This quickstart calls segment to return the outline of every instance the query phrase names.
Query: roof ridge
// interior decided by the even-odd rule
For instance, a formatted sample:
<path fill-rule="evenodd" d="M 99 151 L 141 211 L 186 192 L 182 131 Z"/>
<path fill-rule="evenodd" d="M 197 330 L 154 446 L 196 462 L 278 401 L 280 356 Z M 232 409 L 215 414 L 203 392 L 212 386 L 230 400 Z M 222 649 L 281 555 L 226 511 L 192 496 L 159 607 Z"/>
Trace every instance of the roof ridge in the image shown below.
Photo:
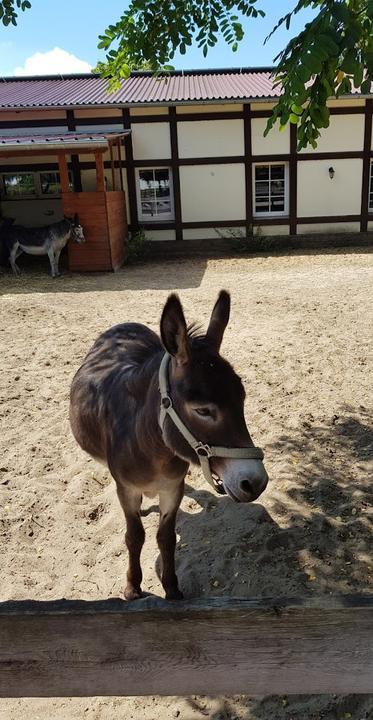
<path fill-rule="evenodd" d="M 161 76 L 176 76 L 199 75 L 235 74 L 256 73 L 271 73 L 275 70 L 275 66 L 249 66 L 245 67 L 198 68 L 194 69 L 178 69 L 168 72 L 161 73 Z M 0 81 L 5 83 L 14 82 L 41 81 L 40 82 L 55 80 L 57 81 L 91 79 L 102 79 L 99 73 L 75 73 L 39 75 L 0 76 Z M 155 74 L 151 71 L 143 71 L 140 70 L 131 72 L 130 77 L 150 77 Z"/>

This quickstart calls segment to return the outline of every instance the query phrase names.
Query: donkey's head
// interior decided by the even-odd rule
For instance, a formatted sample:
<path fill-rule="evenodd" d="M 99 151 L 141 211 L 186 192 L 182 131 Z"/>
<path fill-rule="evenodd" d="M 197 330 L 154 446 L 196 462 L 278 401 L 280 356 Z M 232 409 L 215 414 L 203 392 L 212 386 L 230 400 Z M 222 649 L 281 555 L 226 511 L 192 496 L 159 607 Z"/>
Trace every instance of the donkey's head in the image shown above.
<path fill-rule="evenodd" d="M 64 218 L 69 221 L 71 227 L 70 234 L 70 238 L 71 240 L 80 244 L 86 242 L 82 227 L 79 222 L 79 218 L 76 212 L 73 219 L 69 218 Z"/>
<path fill-rule="evenodd" d="M 172 399 L 172 405 L 183 424 L 196 439 L 206 446 L 224 448 L 254 448 L 244 417 L 244 405 L 245 393 L 241 380 L 232 367 L 219 353 L 223 335 L 229 319 L 230 309 L 230 297 L 227 292 L 221 291 L 212 313 L 206 335 L 200 335 L 188 330 L 179 298 L 175 295 L 169 296 L 163 311 L 161 321 L 161 336 L 165 348 L 171 356 L 169 368 L 169 393 Z M 249 502 L 255 500 L 264 490 L 269 480 L 261 459 L 243 458 L 227 456 L 220 457 L 212 456 L 209 461 L 212 474 L 221 481 L 227 494 L 238 502 Z M 199 462 L 196 452 L 169 416 L 164 422 L 164 438 L 167 445 L 180 457 L 195 464 Z"/>

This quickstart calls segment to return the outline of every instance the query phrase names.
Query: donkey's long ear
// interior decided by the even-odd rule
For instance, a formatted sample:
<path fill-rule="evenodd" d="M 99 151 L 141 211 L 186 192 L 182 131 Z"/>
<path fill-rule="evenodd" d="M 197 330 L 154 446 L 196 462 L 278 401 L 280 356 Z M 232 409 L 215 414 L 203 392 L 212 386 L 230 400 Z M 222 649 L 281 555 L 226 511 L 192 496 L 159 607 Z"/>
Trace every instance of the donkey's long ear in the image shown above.
<path fill-rule="evenodd" d="M 228 292 L 223 289 L 219 294 L 218 299 L 213 309 L 210 321 L 206 335 L 206 337 L 210 345 L 218 352 L 220 348 L 223 337 L 223 335 L 229 320 L 230 310 L 230 296 Z"/>
<path fill-rule="evenodd" d="M 75 212 L 73 221 L 75 226 L 79 226 L 80 222 L 79 221 L 79 216 L 77 212 L 76 214 Z"/>
<path fill-rule="evenodd" d="M 187 328 L 183 310 L 179 299 L 176 294 L 171 294 L 168 298 L 163 310 L 160 325 L 161 336 L 164 347 L 170 354 L 176 358 L 177 362 L 181 365 L 186 363 L 189 358 L 189 354 Z"/>

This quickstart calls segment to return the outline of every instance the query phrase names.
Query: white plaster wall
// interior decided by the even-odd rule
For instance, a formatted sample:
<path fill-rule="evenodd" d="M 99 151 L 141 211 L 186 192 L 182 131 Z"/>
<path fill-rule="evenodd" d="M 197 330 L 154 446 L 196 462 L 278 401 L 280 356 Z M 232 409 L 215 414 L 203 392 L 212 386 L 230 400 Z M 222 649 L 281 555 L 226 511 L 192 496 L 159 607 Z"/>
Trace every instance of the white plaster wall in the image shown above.
<path fill-rule="evenodd" d="M 243 107 L 242 103 L 230 103 L 210 104 L 206 104 L 202 104 L 180 105 L 176 107 L 177 114 L 199 113 L 228 112 L 237 112 L 242 111 Z"/>
<path fill-rule="evenodd" d="M 275 103 L 271 102 L 265 102 L 259 103 L 261 102 L 255 103 L 256 102 L 252 103 L 251 104 L 251 110 L 256 111 L 260 111 L 264 110 L 266 111 L 270 110 L 274 107 Z"/>
<path fill-rule="evenodd" d="M 285 154 L 290 152 L 290 130 L 289 125 L 281 133 L 278 129 L 279 125 L 277 123 L 265 138 L 263 134 L 267 123 L 267 118 L 252 118 L 251 124 L 252 126 L 252 151 L 253 155 L 262 155 Z"/>
<path fill-rule="evenodd" d="M 122 118 L 122 112 L 120 109 L 108 108 L 104 108 L 98 107 L 94 109 L 74 109 L 74 115 L 76 119 L 92 118 L 103 117 L 101 118 L 111 117 L 117 117 L 119 123 Z M 123 129 L 123 123 L 122 126 Z"/>
<path fill-rule="evenodd" d="M 373 220 L 372 220 L 368 222 L 368 231 L 373 231 Z"/>
<path fill-rule="evenodd" d="M 156 122 L 154 123 L 137 123 L 132 126 L 133 154 L 135 160 L 148 160 L 166 158 L 171 158 L 170 134 L 169 123 Z"/>
<path fill-rule="evenodd" d="M 157 241 L 175 241 L 176 237 L 175 230 L 168 229 L 166 230 L 146 230 L 145 235 L 147 240 L 156 242 Z"/>
<path fill-rule="evenodd" d="M 347 99 L 343 98 L 343 99 L 336 100 L 338 99 L 331 99 L 327 101 L 328 108 L 329 107 L 364 107 L 365 105 L 365 100 L 363 99 Z"/>
<path fill-rule="evenodd" d="M 197 157 L 244 155 L 244 131 L 243 120 L 235 119 L 232 120 L 222 120 L 183 122 L 179 121 L 177 125 L 179 154 L 180 158 Z"/>
<path fill-rule="evenodd" d="M 245 226 L 241 227 L 236 227 L 228 228 L 230 227 L 210 228 L 191 228 L 183 230 L 183 239 L 186 240 L 215 239 L 215 240 L 222 239 L 234 239 L 233 233 L 238 237 L 240 233 L 244 236 L 245 232 Z"/>
<path fill-rule="evenodd" d="M 347 159 L 345 160 L 321 160 L 298 162 L 298 168 L 297 213 L 299 217 L 308 217 L 360 214 L 361 206 L 362 178 L 362 159 Z M 332 165 L 336 173 L 332 181 L 329 176 L 328 169 Z"/>
<path fill-rule="evenodd" d="M 317 142 L 317 148 L 313 150 L 312 146 L 302 150 L 301 153 L 330 152 L 360 151 L 363 149 L 364 133 L 364 114 L 331 115 L 329 128 L 320 130 L 321 135 Z"/>
<path fill-rule="evenodd" d="M 186 222 L 228 220 L 238 220 L 245 217 L 245 173 L 243 164 L 229 164 L 223 165 L 214 164 L 199 166 L 185 166 L 180 168 L 181 199 L 182 205 L 182 220 Z"/>
<path fill-rule="evenodd" d="M 96 191 L 96 172 L 93 168 L 88 170 L 82 170 L 81 172 L 82 188 L 83 192 L 92 192 Z M 110 171 L 105 170 L 105 175 L 109 178 Z"/>
<path fill-rule="evenodd" d="M 24 121 L 56 119 L 60 119 L 62 125 L 67 123 L 65 110 L 31 110 L 7 111 L 0 110 L 0 120 L 5 121 L 10 121 L 15 122 Z M 28 129 L 23 128 L 23 132 Z"/>
<path fill-rule="evenodd" d="M 162 107 L 154 106 L 154 108 L 150 105 L 145 107 L 139 108 L 133 108 L 135 107 L 130 108 L 130 115 L 133 116 L 161 115 L 168 115 L 168 107 Z"/>
<path fill-rule="evenodd" d="M 259 223 L 260 232 L 259 233 L 259 237 L 273 236 L 284 235 L 290 235 L 290 229 L 289 225 L 265 225 L 261 227 Z M 260 218 L 258 218 L 259 222 L 260 224 Z M 257 230 L 257 227 L 254 228 Z"/>
<path fill-rule="evenodd" d="M 331 234 L 359 232 L 360 230 L 360 222 L 339 223 L 336 218 L 336 221 L 332 223 L 303 224 L 302 223 L 298 224 L 297 229 L 297 234 L 322 234 L 320 233 Z"/>

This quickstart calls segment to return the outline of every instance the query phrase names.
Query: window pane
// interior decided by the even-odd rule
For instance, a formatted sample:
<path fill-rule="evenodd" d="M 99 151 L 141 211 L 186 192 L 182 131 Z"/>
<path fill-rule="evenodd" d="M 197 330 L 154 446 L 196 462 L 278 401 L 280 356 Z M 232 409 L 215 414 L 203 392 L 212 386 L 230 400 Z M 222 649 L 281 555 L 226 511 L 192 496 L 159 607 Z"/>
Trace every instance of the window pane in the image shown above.
<path fill-rule="evenodd" d="M 269 182 L 256 182 L 256 195 L 259 196 L 265 195 L 269 196 Z"/>
<path fill-rule="evenodd" d="M 145 186 L 153 180 L 153 171 L 151 170 L 140 170 L 139 174 L 140 180 L 140 187 Z"/>
<path fill-rule="evenodd" d="M 60 182 L 59 173 L 55 172 L 49 173 L 40 173 L 40 177 L 41 187 L 42 194 L 53 195 L 57 195 L 61 193 L 61 189 Z"/>
<path fill-rule="evenodd" d="M 267 166 L 256 166 L 255 169 L 255 174 L 256 180 L 268 180 L 269 178 L 269 167 Z"/>
<path fill-rule="evenodd" d="M 157 207 L 157 214 L 167 214 L 171 213 L 171 204 L 170 200 L 165 200 L 163 201 L 159 201 L 156 203 Z"/>
<path fill-rule="evenodd" d="M 271 182 L 271 194 L 282 195 L 284 195 L 284 181 L 280 180 L 276 180 Z"/>
<path fill-rule="evenodd" d="M 141 204 L 141 210 L 143 215 L 146 216 L 153 217 L 156 213 L 156 203 L 151 201 L 147 202 L 142 201 Z"/>
<path fill-rule="evenodd" d="M 271 173 L 271 179 L 284 179 L 285 170 L 285 166 L 283 165 L 274 165 L 270 167 Z"/>
<path fill-rule="evenodd" d="M 9 198 L 15 198 L 25 196 L 31 196 L 36 195 L 36 191 L 33 174 L 28 174 L 25 173 L 17 175 L 3 175 L 4 189 L 5 195 Z"/>
<path fill-rule="evenodd" d="M 272 198 L 271 201 L 271 212 L 283 212 L 285 208 L 284 205 L 284 200 L 282 199 Z"/>
<path fill-rule="evenodd" d="M 267 203 L 263 203 L 259 204 L 256 204 L 255 209 L 256 212 L 259 213 L 269 212 L 269 204 Z"/>

